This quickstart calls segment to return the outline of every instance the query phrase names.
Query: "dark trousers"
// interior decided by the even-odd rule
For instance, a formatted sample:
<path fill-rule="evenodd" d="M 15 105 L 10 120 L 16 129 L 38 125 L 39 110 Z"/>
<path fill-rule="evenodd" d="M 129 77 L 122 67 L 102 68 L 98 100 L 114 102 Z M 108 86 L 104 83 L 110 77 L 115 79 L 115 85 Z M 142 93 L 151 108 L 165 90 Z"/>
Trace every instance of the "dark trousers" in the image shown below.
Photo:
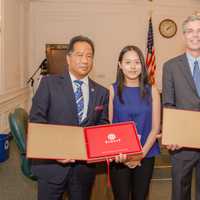
<path fill-rule="evenodd" d="M 178 155 L 179 153 L 175 154 L 171 154 L 172 167 L 172 200 L 191 200 L 191 189 L 192 177 L 193 169 L 197 168 L 196 169 L 196 174 L 195 172 L 196 178 L 195 176 L 196 182 L 196 196 L 195 200 L 200 200 L 200 153 L 193 155 L 191 153 L 191 157 L 183 159 L 183 158 Z"/>
<path fill-rule="evenodd" d="M 131 169 L 127 167 L 123 164 L 114 164 L 111 168 L 111 180 L 113 192 L 115 200 L 130 200 L 128 199 L 137 200 L 144 200 L 148 197 L 149 187 L 153 171 L 154 164 L 155 158 L 153 157 L 151 158 L 144 158 L 141 163 L 141 166 L 139 166 L 133 169 Z"/>
<path fill-rule="evenodd" d="M 75 164 L 75 166 L 70 169 L 68 174 L 64 180 L 63 182 L 58 184 L 49 182 L 45 180 L 41 179 L 38 180 L 38 200 L 62 200 L 63 194 L 66 190 L 67 191 L 69 196 L 69 200 L 89 200 L 91 195 L 92 188 L 95 178 L 95 168 L 93 167 L 88 167 L 87 165 L 83 164 Z"/>

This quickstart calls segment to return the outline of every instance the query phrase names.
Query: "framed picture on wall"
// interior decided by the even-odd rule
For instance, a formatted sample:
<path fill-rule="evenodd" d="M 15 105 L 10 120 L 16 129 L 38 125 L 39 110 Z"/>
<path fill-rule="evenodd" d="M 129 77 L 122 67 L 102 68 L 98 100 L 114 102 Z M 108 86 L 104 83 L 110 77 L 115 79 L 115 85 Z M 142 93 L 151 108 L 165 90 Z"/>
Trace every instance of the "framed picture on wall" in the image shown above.
<path fill-rule="evenodd" d="M 60 74 L 65 72 L 67 66 L 66 59 L 67 47 L 69 46 L 66 44 L 46 44 L 46 55 L 48 66 L 48 74 Z"/>

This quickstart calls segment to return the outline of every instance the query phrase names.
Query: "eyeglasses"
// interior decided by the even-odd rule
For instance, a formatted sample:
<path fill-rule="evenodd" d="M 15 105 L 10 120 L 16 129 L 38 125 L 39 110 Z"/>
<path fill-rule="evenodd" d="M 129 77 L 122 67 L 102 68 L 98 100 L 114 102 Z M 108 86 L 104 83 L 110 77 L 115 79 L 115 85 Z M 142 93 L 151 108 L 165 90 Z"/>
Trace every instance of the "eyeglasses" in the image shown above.
<path fill-rule="evenodd" d="M 183 32 L 188 35 L 196 34 L 200 34 L 200 29 L 195 30 L 193 29 L 187 29 Z"/>

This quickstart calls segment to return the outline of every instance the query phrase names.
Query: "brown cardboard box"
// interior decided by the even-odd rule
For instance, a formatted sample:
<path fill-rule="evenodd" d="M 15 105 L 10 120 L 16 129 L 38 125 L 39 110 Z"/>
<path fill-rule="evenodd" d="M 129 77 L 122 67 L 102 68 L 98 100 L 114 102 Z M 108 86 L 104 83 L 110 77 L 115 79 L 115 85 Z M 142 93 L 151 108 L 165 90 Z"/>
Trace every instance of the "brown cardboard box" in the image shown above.
<path fill-rule="evenodd" d="M 28 129 L 27 146 L 27 158 L 50 159 L 66 159 L 85 160 L 88 162 L 94 162 L 106 160 L 106 158 L 110 158 L 120 153 L 142 155 L 142 149 L 137 133 L 134 122 L 126 122 L 124 123 L 118 123 L 110 125 L 109 124 L 105 125 L 89 127 L 82 128 L 80 127 L 59 125 L 43 124 L 33 123 L 29 123 Z"/>
<path fill-rule="evenodd" d="M 67 126 L 57 125 L 52 125 L 33 123 L 29 123 L 28 127 L 27 146 L 27 157 L 30 158 L 53 159 L 70 159 L 85 160 L 87 159 L 86 154 L 84 139 L 84 136 L 82 132 L 82 128 L 80 127 Z"/>
<path fill-rule="evenodd" d="M 181 110 L 176 109 L 164 108 L 163 113 L 163 123 L 162 140 L 162 144 L 165 145 L 171 144 L 175 144 L 179 145 L 183 147 L 200 148 L 200 112 L 195 111 Z"/>

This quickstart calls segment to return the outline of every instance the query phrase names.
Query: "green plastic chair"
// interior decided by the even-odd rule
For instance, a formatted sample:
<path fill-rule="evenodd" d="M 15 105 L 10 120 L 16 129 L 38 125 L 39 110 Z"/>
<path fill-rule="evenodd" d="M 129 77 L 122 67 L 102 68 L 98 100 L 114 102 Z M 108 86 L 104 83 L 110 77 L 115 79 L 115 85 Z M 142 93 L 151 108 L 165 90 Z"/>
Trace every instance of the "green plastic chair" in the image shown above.
<path fill-rule="evenodd" d="M 28 122 L 28 115 L 26 111 L 22 108 L 16 108 L 14 112 L 9 114 L 9 122 L 11 133 L 17 145 L 18 149 L 20 153 L 20 161 L 22 173 L 27 177 L 33 180 L 36 180 L 36 177 L 32 174 L 30 165 L 30 161 L 26 158 L 26 145 L 25 140 L 26 142 L 26 137 Z"/>

